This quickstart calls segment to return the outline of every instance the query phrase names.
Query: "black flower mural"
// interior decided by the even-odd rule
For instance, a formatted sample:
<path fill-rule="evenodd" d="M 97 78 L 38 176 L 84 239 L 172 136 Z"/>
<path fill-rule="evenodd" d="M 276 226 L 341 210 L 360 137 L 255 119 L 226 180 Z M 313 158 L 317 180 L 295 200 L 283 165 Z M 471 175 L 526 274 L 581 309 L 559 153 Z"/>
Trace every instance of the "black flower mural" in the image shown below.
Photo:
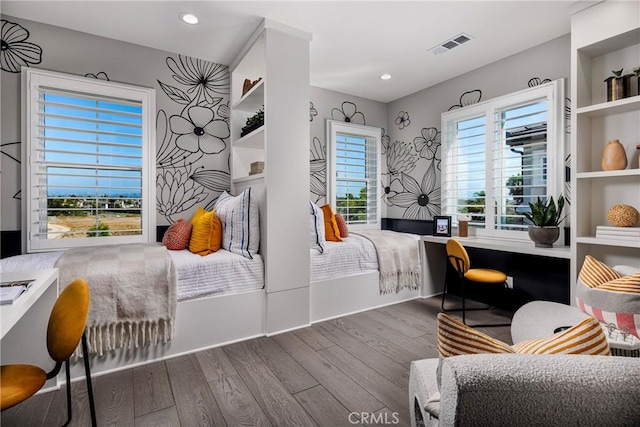
<path fill-rule="evenodd" d="M 216 95 L 227 95 L 229 92 L 229 72 L 228 67 L 200 59 L 178 55 L 178 62 L 174 58 L 168 57 L 166 61 L 168 67 L 174 73 L 172 77 L 177 82 L 188 87 L 186 93 L 178 88 L 159 82 L 164 92 L 173 100 L 181 104 L 194 105 L 199 105 L 207 107 L 214 107 L 222 101 L 222 97 Z"/>
<path fill-rule="evenodd" d="M 401 172 L 401 181 L 403 188 L 403 192 L 389 198 L 389 202 L 396 206 L 406 209 L 403 215 L 404 219 L 431 220 L 435 216 L 440 214 L 441 192 L 440 188 L 436 186 L 436 175 L 433 161 L 428 168 L 420 184 L 412 177 Z"/>
<path fill-rule="evenodd" d="M 226 121 L 219 119 L 214 119 L 215 115 L 213 111 L 209 108 L 196 105 L 189 108 L 187 112 L 187 118 L 182 116 L 174 115 L 169 119 L 171 131 L 178 136 L 175 142 L 180 149 L 193 153 L 200 151 L 206 154 L 217 154 L 221 152 L 226 148 L 226 144 L 224 140 L 230 136 L 229 126 Z"/>
<path fill-rule="evenodd" d="M 87 73 L 84 77 L 98 79 L 98 80 L 111 81 L 106 73 L 101 71 L 95 74 L 91 73 Z"/>
<path fill-rule="evenodd" d="M 30 35 L 29 31 L 20 25 L 3 19 L 0 22 L 1 26 L 0 31 L 0 69 L 7 72 L 14 73 L 19 73 L 22 66 L 29 66 L 32 64 L 39 64 L 42 59 L 42 49 L 38 45 L 26 41 Z"/>
<path fill-rule="evenodd" d="M 534 77 L 528 80 L 528 87 L 534 87 L 542 84 L 551 82 L 551 80 L 546 78 L 544 79 L 542 79 L 538 77 Z"/>
<path fill-rule="evenodd" d="M 385 155 L 388 149 L 389 149 L 390 143 L 390 136 L 386 134 L 385 128 L 381 128 L 381 154 Z"/>
<path fill-rule="evenodd" d="M 388 174 L 393 178 L 397 177 L 402 173 L 409 173 L 414 169 L 418 160 L 418 156 L 413 152 L 413 148 L 411 145 L 401 141 L 396 141 L 390 144 L 386 151 L 386 161 Z"/>
<path fill-rule="evenodd" d="M 208 196 L 203 186 L 190 179 L 191 171 L 191 166 L 178 169 L 164 170 L 157 174 L 157 185 L 156 200 L 157 212 L 163 215 L 170 223 L 174 222 L 172 216 L 185 211 L 193 207 L 197 204 L 205 200 Z"/>
<path fill-rule="evenodd" d="M 441 141 L 441 133 L 434 127 L 430 127 L 421 129 L 421 136 L 414 138 L 414 144 L 419 156 L 428 160 L 434 160 L 439 171 L 440 170 L 441 154 L 440 155 Z"/>
<path fill-rule="evenodd" d="M 571 205 L 571 188 L 572 190 L 570 178 L 571 174 L 571 154 L 568 154 L 565 159 L 564 165 L 565 167 L 565 172 L 564 193 L 564 197 L 567 204 Z"/>
<path fill-rule="evenodd" d="M 571 134 L 571 99 L 567 97 L 566 99 L 565 97 L 564 113 L 565 123 L 565 133 Z"/>
<path fill-rule="evenodd" d="M 365 117 L 363 113 L 358 111 L 356 104 L 348 101 L 342 102 L 341 108 L 333 108 L 331 112 L 332 118 L 334 120 L 343 121 L 349 123 L 353 123 L 365 125 L 366 124 Z"/>
<path fill-rule="evenodd" d="M 408 112 L 402 111 L 400 111 L 395 121 L 395 123 L 400 131 L 411 124 L 410 118 Z"/>
<path fill-rule="evenodd" d="M 402 184 L 398 178 L 392 179 L 386 175 L 383 175 L 381 185 L 382 189 L 381 196 L 384 203 L 388 206 L 393 206 L 393 203 L 389 200 L 403 191 Z"/>
<path fill-rule="evenodd" d="M 318 115 L 318 111 L 317 110 L 314 106 L 313 102 L 310 102 L 310 122 L 312 122 L 314 118 L 314 117 Z"/>
<path fill-rule="evenodd" d="M 21 141 L 5 143 L 0 144 L 0 153 L 10 159 L 18 165 L 22 164 L 21 163 L 20 154 L 20 147 Z M 13 195 L 13 198 L 19 200 L 21 199 L 21 190 L 18 185 L 18 182 L 13 182 L 17 188 Z"/>
<path fill-rule="evenodd" d="M 318 202 L 326 196 L 326 148 L 317 137 L 313 137 L 310 152 L 310 192 L 316 197 L 315 202 Z"/>
<path fill-rule="evenodd" d="M 482 95 L 481 90 L 478 89 L 474 90 L 465 92 L 460 96 L 459 103 L 452 106 L 447 110 L 450 111 L 455 109 L 460 108 L 480 102 Z"/>

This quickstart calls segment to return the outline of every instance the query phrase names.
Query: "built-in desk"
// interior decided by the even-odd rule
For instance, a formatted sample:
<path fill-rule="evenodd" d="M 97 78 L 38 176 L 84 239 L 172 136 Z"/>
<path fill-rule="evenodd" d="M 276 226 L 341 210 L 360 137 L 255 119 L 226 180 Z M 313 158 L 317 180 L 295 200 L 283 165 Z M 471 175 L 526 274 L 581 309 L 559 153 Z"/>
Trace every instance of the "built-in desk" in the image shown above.
<path fill-rule="evenodd" d="M 514 284 L 517 289 L 519 285 L 519 279 L 514 272 L 519 268 L 532 268 L 532 262 L 524 259 L 532 256 L 550 258 L 549 262 L 544 264 L 553 264 L 555 269 L 563 269 L 568 278 L 570 253 L 570 248 L 566 246 L 556 246 L 552 248 L 537 248 L 532 241 L 515 240 L 481 237 L 477 236 L 463 237 L 454 236 L 454 238 L 464 245 L 467 249 L 474 248 L 483 250 L 505 252 L 500 257 L 496 256 L 496 263 L 485 263 L 481 267 L 492 268 L 504 271 L 507 275 L 514 276 Z M 426 260 L 423 268 L 425 295 L 433 295 L 442 292 L 447 266 L 444 246 L 450 237 L 425 235 L 420 237 L 424 244 Z M 557 286 L 567 286 L 559 294 L 567 295 L 562 297 L 545 294 L 539 299 L 546 299 L 569 304 L 569 283 L 558 283 Z M 507 266 L 500 264 L 499 258 L 508 258 Z M 477 266 L 477 257 L 471 256 L 472 266 Z M 542 278 L 546 268 L 541 265 L 539 269 Z M 531 281 L 524 280 L 529 289 Z M 549 281 L 548 276 L 540 281 Z M 515 258 L 515 262 L 510 261 Z"/>
<path fill-rule="evenodd" d="M 48 355 L 46 336 L 49 317 L 58 295 L 58 269 L 53 269 L 0 273 L 1 282 L 8 281 L 35 280 L 32 286 L 17 299 L 14 303 L 0 306 L 0 360 L 1 364 L 23 363 L 36 365 L 48 371 L 56 364 Z M 56 379 L 50 379 L 44 387 L 51 387 L 56 386 Z"/>

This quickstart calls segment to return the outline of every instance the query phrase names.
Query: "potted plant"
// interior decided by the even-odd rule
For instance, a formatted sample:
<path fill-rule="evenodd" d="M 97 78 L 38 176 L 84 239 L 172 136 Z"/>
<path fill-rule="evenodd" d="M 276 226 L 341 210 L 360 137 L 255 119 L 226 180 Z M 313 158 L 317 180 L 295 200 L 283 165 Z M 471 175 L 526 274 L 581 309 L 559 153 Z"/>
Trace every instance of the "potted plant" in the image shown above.
<path fill-rule="evenodd" d="M 623 69 L 616 71 L 612 71 L 613 75 L 604 80 L 607 85 L 607 101 L 612 101 L 628 97 L 630 96 L 630 80 L 633 74 L 622 75 Z"/>
<path fill-rule="evenodd" d="M 525 212 L 524 216 L 534 225 L 530 225 L 528 229 L 529 236 L 535 244 L 535 247 L 548 248 L 553 247 L 553 243 L 559 238 L 559 224 L 567 215 L 561 217 L 565 202 L 562 193 L 558 198 L 557 207 L 552 196 L 548 201 L 542 201 L 539 196 L 535 203 L 529 203 L 531 212 Z"/>
<path fill-rule="evenodd" d="M 248 118 L 245 125 L 241 130 L 241 137 L 261 127 L 264 123 L 264 110 L 260 109 L 256 114 Z"/>

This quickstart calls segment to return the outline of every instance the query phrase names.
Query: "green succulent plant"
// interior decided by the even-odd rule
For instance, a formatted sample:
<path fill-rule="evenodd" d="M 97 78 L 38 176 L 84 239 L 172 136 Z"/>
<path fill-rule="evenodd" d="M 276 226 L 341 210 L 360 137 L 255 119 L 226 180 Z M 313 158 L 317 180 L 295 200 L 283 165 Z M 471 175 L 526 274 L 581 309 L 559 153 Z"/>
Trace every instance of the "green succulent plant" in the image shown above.
<path fill-rule="evenodd" d="M 623 69 L 618 70 L 620 71 L 612 71 L 612 73 L 613 73 L 615 77 L 621 77 L 622 75 Z"/>
<path fill-rule="evenodd" d="M 542 227 L 546 226 L 557 227 L 560 223 L 567 216 L 561 217 L 565 202 L 563 195 L 561 194 L 558 198 L 557 207 L 552 196 L 548 201 L 543 201 L 538 197 L 536 203 L 528 203 L 532 212 L 525 212 L 524 216 L 536 226 Z"/>
<path fill-rule="evenodd" d="M 640 77 L 640 66 L 638 69 L 637 67 L 634 71 L 634 74 L 636 77 Z"/>

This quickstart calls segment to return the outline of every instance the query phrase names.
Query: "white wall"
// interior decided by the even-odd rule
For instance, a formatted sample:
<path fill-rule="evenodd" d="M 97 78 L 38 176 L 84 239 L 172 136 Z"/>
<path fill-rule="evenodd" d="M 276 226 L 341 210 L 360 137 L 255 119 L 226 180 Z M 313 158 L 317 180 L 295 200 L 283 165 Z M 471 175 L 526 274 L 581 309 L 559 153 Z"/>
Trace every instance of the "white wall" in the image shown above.
<path fill-rule="evenodd" d="M 386 163 L 383 179 L 387 194 L 383 197 L 387 206 L 387 218 L 430 219 L 433 213 L 440 215 L 440 115 L 455 105 L 464 105 L 490 99 L 526 88 L 537 82 L 533 80 L 568 78 L 570 74 L 570 34 L 561 37 L 408 96 L 387 104 L 387 116 L 389 141 L 383 152 L 383 159 Z M 430 198 L 426 206 L 418 205 L 416 185 Z M 465 54 L 461 50 L 445 54 Z M 409 123 L 398 118 L 409 116 Z M 435 173 L 435 184 L 430 180 Z M 568 151 L 568 136 L 566 146 Z"/>

